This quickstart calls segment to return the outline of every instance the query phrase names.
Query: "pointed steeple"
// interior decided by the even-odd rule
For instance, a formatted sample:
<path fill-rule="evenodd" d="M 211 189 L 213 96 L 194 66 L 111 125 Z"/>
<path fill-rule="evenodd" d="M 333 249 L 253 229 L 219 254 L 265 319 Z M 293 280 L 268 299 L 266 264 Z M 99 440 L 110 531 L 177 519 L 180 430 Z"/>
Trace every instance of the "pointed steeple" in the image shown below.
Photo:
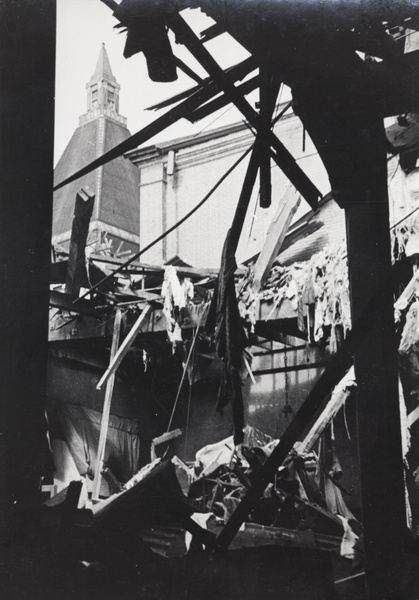
<path fill-rule="evenodd" d="M 126 119 L 119 114 L 119 94 L 120 86 L 117 81 L 112 72 L 107 52 L 104 44 L 102 44 L 94 73 L 86 85 L 87 95 L 87 113 L 81 116 L 79 121 L 80 125 L 88 122 L 102 115 L 106 116 L 126 125 Z"/>
<path fill-rule="evenodd" d="M 116 78 L 113 76 L 107 52 L 103 42 L 102 45 L 96 66 L 95 71 L 90 80 L 90 83 L 97 82 L 105 80 L 109 80 L 111 82 L 116 83 Z"/>
<path fill-rule="evenodd" d="M 139 245 L 139 170 L 132 162 L 119 157 L 57 191 L 54 195 L 53 228 L 53 242 L 67 247 L 71 236 L 75 198 L 81 187 L 87 186 L 96 194 L 92 218 L 90 222 L 88 242 L 93 249 L 95 243 L 101 244 L 104 235 L 111 243 L 114 250 L 137 252 Z M 86 86 L 87 96 L 87 112 L 79 118 L 79 123 L 55 169 L 56 181 L 62 181 L 70 175 L 114 147 L 130 137 L 125 118 L 119 114 L 119 94 L 120 86 L 112 73 L 109 59 L 104 45 L 102 44 L 94 72 Z"/>

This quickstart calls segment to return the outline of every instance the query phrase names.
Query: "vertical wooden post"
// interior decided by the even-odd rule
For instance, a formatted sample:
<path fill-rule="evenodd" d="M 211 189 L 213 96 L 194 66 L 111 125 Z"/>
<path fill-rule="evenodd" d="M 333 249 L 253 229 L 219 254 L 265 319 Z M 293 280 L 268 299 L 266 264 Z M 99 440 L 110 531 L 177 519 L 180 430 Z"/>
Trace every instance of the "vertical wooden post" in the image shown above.
<path fill-rule="evenodd" d="M 403 545 L 406 526 L 398 387 L 397 351 L 395 337 L 393 302 L 391 284 L 391 268 L 386 154 L 383 142 L 384 136 L 377 126 L 377 134 L 372 140 L 377 159 L 376 173 L 371 175 L 370 196 L 358 204 L 346 207 L 346 218 L 352 319 L 354 323 L 364 309 L 369 298 L 379 292 L 378 318 L 355 354 L 354 359 L 356 380 L 358 385 L 357 402 L 358 438 L 364 532 L 367 593 L 369 600 L 383 600 L 399 590 Z"/>
<path fill-rule="evenodd" d="M 114 371 L 107 381 L 101 423 L 100 432 L 94 477 L 92 497 L 96 501 L 99 497 L 100 486 L 101 480 L 101 473 L 106 445 L 107 434 L 108 430 L 110 410 L 115 378 L 115 373 Z M 118 307 L 115 314 L 113 334 L 110 356 L 110 361 L 111 363 L 117 351 L 119 342 L 122 314 L 120 309 Z"/>
<path fill-rule="evenodd" d="M 271 184 L 271 162 L 270 139 L 271 122 L 277 96 L 279 91 L 280 83 L 275 75 L 275 71 L 270 64 L 262 63 L 259 68 L 260 84 L 260 129 L 259 133 L 260 139 L 259 149 L 260 165 L 259 175 L 260 177 L 260 206 L 267 209 L 271 204 L 272 187 Z"/>

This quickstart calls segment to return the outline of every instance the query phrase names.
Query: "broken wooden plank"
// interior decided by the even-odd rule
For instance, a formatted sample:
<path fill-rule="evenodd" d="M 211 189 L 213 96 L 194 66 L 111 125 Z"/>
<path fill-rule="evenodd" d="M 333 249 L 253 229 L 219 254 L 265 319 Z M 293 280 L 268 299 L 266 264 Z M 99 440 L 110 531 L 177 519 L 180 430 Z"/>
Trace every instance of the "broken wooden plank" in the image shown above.
<path fill-rule="evenodd" d="M 152 461 L 156 459 L 157 455 L 156 448 L 173 440 L 179 438 L 183 433 L 180 428 L 167 432 L 155 438 L 151 441 L 150 456 Z M 165 454 L 169 447 L 170 446 L 166 446 L 166 448 L 160 448 L 160 454 L 166 455 Z"/>
<path fill-rule="evenodd" d="M 67 269 L 65 291 L 70 297 L 74 298 L 78 297 L 84 272 L 86 268 L 85 263 L 86 259 L 85 254 L 85 250 L 90 221 L 92 215 L 95 197 L 94 193 L 86 186 L 76 194 L 76 196 L 69 251 L 69 256 Z"/>
<path fill-rule="evenodd" d="M 178 428 L 176 429 L 165 433 L 153 439 L 152 442 L 155 446 L 165 443 L 174 439 L 182 435 L 182 430 Z"/>
<path fill-rule="evenodd" d="M 112 358 L 109 367 L 98 383 L 95 389 L 100 390 L 103 384 L 108 381 L 110 377 L 114 374 L 132 345 L 138 333 L 146 318 L 152 310 L 151 306 L 147 305 L 143 310 L 127 336 L 116 353 Z"/>
<path fill-rule="evenodd" d="M 94 478 L 92 494 L 92 498 L 96 501 L 99 497 L 101 475 L 109 423 L 109 417 L 115 377 L 114 374 L 108 380 L 106 389 L 102 415 L 98 448 L 94 473 Z M 110 357 L 110 361 L 112 361 L 117 351 L 119 341 L 122 317 L 122 313 L 120 309 L 117 309 L 115 313 L 114 327 Z"/>
<path fill-rule="evenodd" d="M 345 402 L 351 392 L 352 388 L 356 386 L 354 367 L 351 367 L 347 373 L 342 379 L 340 383 L 334 388 L 330 399 L 325 408 L 302 441 L 295 444 L 295 448 L 300 455 L 310 451 L 325 429 L 336 415 Z"/>
<path fill-rule="evenodd" d="M 293 218 L 300 204 L 300 197 L 294 188 L 290 186 L 286 191 L 274 216 L 271 224 L 268 230 L 264 244 L 255 265 L 255 270 L 252 288 L 255 293 L 259 292 L 266 280 L 273 263 L 279 252 Z"/>

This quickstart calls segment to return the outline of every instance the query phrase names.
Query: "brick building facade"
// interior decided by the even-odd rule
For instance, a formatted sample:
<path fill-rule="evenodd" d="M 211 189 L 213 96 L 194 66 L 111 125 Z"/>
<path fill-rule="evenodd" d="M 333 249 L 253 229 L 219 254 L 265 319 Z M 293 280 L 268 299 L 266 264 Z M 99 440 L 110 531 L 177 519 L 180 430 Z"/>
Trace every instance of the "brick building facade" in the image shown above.
<path fill-rule="evenodd" d="M 138 168 L 140 173 L 139 201 L 140 205 L 140 234 L 141 246 L 145 247 L 191 210 L 211 189 L 221 177 L 238 159 L 253 142 L 254 136 L 243 123 L 238 123 L 207 132 L 134 150 L 126 155 Z M 177 256 L 194 267 L 218 267 L 224 239 L 232 220 L 249 159 L 247 157 L 227 178 L 204 205 L 186 222 L 164 240 L 145 253 L 142 258 L 146 263 L 161 264 Z M 272 218 L 289 183 L 277 166 L 272 163 L 272 206 L 268 209 L 261 209 L 258 204 L 258 184 L 254 189 L 237 254 L 238 262 L 244 261 L 259 251 Z M 276 125 L 275 132 L 296 159 L 300 166 L 324 195 L 330 190 L 326 172 L 310 139 L 305 135 L 300 120 L 291 113 L 285 115 Z M 298 216 L 307 211 L 309 207 L 303 202 Z"/>

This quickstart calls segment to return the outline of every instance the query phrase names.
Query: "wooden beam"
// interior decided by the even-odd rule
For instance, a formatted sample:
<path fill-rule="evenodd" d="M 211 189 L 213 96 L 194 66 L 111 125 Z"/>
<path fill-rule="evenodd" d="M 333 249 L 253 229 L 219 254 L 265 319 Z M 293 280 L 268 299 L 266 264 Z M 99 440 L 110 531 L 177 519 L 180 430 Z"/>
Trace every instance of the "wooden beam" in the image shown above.
<path fill-rule="evenodd" d="M 180 428 L 177 428 L 177 429 L 167 432 L 157 437 L 153 438 L 152 443 L 155 446 L 168 442 L 181 436 L 183 432 Z"/>
<path fill-rule="evenodd" d="M 419 406 L 409 413 L 407 418 L 409 427 L 411 427 L 419 418 Z"/>
<path fill-rule="evenodd" d="M 260 171 L 260 195 L 259 202 L 261 208 L 268 208 L 271 204 L 271 195 L 272 191 L 271 180 L 271 165 L 270 136 L 272 117 L 281 82 L 276 75 L 276 71 L 268 64 L 261 64 L 259 71 L 260 79 L 260 98 L 259 102 L 260 106 L 260 129 L 259 133 L 260 137 L 259 151 Z"/>
<path fill-rule="evenodd" d="M 370 332 L 355 353 L 354 360 L 357 385 L 357 418 L 362 508 L 364 533 L 367 594 L 368 600 L 378 600 L 399 590 L 406 526 L 404 479 L 399 401 L 397 351 L 394 322 L 394 311 L 391 285 L 382 285 L 391 275 L 391 265 L 387 181 L 386 153 L 371 133 L 378 168 L 382 169 L 382 185 L 379 190 L 372 184 L 368 202 L 346 209 L 348 257 L 352 321 L 356 320 L 365 306 L 365 296 L 377 288 L 381 289 L 380 300 L 378 308 L 379 316 Z"/>
<path fill-rule="evenodd" d="M 330 399 L 326 406 L 302 441 L 296 443 L 296 449 L 301 454 L 310 451 L 325 429 L 341 408 L 350 394 L 352 390 L 356 385 L 354 369 L 352 366 L 333 391 Z"/>
<path fill-rule="evenodd" d="M 236 251 L 240 237 L 249 204 L 255 183 L 259 167 L 258 140 L 257 139 L 252 151 L 238 202 L 232 224 L 231 231 L 232 248 Z"/>
<path fill-rule="evenodd" d="M 85 250 L 90 221 L 93 210 L 95 195 L 86 185 L 76 195 L 74 214 L 72 225 L 66 280 L 65 291 L 72 299 L 78 297 L 83 276 L 86 270 L 85 260 L 86 262 Z"/>
<path fill-rule="evenodd" d="M 242 113 L 251 125 L 258 131 L 263 131 L 263 125 L 259 116 L 228 78 L 224 72 L 182 17 L 178 14 L 173 14 L 168 21 L 168 25 L 176 35 L 178 42 L 184 44 L 192 54 L 201 64 L 224 92 Z M 274 134 L 270 132 L 269 139 L 274 151 L 273 158 L 284 173 L 313 209 L 317 208 L 317 201 L 322 195 L 298 165 L 290 153 Z"/>
<path fill-rule="evenodd" d="M 112 377 L 131 347 L 146 318 L 152 310 L 152 306 L 147 305 L 143 310 L 137 320 L 134 324 L 118 350 L 112 358 L 107 370 L 98 383 L 95 389 L 100 390 L 103 384 L 108 381 L 111 376 Z"/>
<path fill-rule="evenodd" d="M 267 278 L 273 263 L 278 254 L 293 218 L 300 204 L 300 197 L 296 192 L 294 188 L 289 187 L 286 191 L 274 216 L 271 224 L 268 230 L 264 244 L 255 265 L 255 269 L 254 278 L 252 286 L 255 293 L 259 292 L 263 286 Z"/>
<path fill-rule="evenodd" d="M 96 462 L 94 473 L 94 478 L 92 494 L 92 498 L 96 501 L 99 497 L 100 486 L 101 478 L 101 472 L 103 464 L 105 450 L 109 423 L 110 410 L 114 385 L 115 376 L 113 372 L 107 383 L 102 415 Z M 110 361 L 112 361 L 117 351 L 119 341 L 122 317 L 122 312 L 118 308 L 115 313 L 114 326 L 111 350 L 110 355 Z"/>

